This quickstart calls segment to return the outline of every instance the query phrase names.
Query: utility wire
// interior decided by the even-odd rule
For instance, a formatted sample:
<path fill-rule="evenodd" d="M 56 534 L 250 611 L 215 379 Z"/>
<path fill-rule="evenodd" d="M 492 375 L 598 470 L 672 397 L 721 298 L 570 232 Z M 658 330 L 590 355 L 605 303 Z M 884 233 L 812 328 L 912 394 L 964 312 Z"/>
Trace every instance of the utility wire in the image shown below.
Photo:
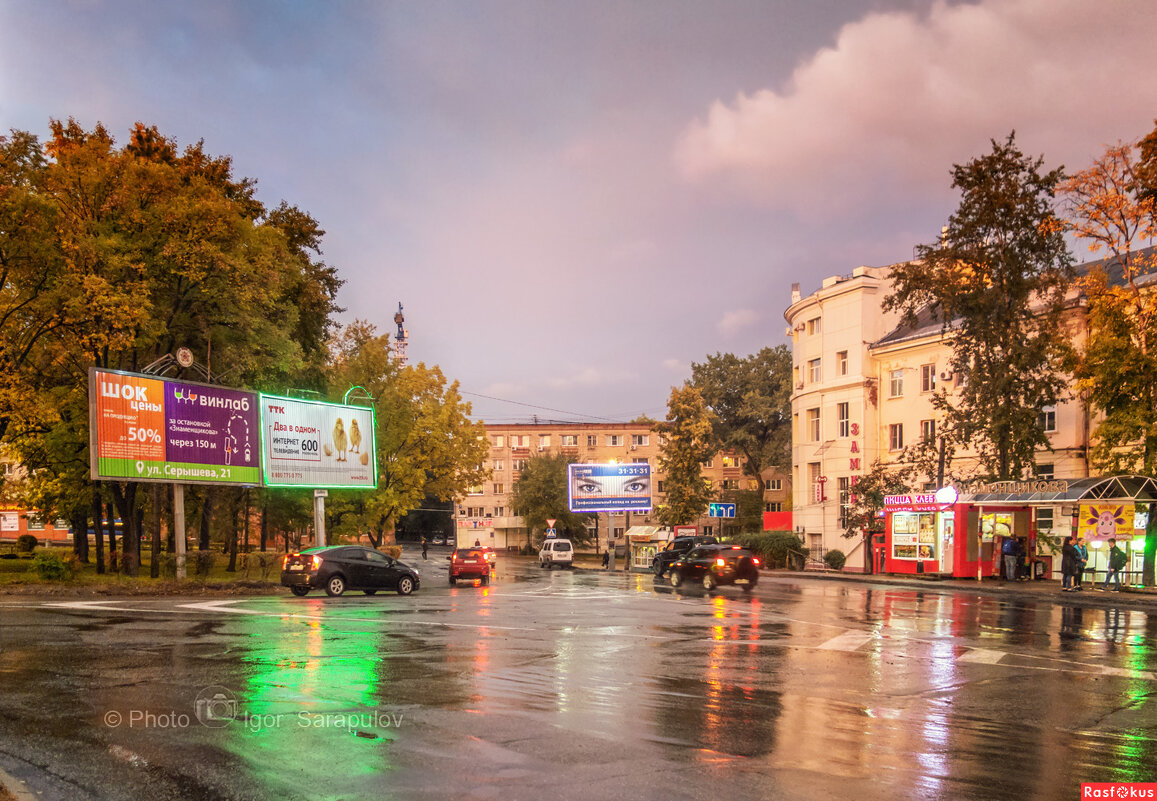
<path fill-rule="evenodd" d="M 612 422 L 622 422 L 621 420 L 593 415 L 588 415 L 576 412 L 558 409 L 486 395 L 459 390 L 460 394 L 481 398 L 537 409 L 575 416 L 582 418 L 588 418 Z"/>

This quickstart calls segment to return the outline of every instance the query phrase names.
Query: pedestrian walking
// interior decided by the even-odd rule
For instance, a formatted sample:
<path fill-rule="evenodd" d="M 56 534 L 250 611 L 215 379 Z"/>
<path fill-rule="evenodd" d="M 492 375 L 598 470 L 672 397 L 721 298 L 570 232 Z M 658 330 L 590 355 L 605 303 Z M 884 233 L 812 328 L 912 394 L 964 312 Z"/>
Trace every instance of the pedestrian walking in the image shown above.
<path fill-rule="evenodd" d="M 1076 546 L 1077 538 L 1074 534 L 1065 539 L 1062 549 L 1062 590 L 1068 592 L 1075 591 L 1074 583 L 1077 566 L 1080 558 L 1080 554 Z"/>
<path fill-rule="evenodd" d="M 1079 560 L 1076 566 L 1075 577 L 1075 590 L 1083 590 L 1083 573 L 1088 561 L 1088 552 L 1082 537 L 1077 538 L 1076 546 L 1079 556 Z"/>
<path fill-rule="evenodd" d="M 602 567 L 605 569 L 609 567 L 610 551 L 605 549 L 602 556 Z"/>
<path fill-rule="evenodd" d="M 426 537 L 422 537 L 421 541 L 422 555 L 423 560 L 427 560 L 428 545 L 428 541 Z"/>
<path fill-rule="evenodd" d="M 1120 573 L 1127 563 L 1127 557 L 1124 551 L 1119 548 L 1115 539 L 1109 539 L 1109 561 L 1107 573 L 1104 583 L 1100 589 L 1107 590 L 1111 578 L 1114 582 L 1114 591 L 1120 591 Z"/>

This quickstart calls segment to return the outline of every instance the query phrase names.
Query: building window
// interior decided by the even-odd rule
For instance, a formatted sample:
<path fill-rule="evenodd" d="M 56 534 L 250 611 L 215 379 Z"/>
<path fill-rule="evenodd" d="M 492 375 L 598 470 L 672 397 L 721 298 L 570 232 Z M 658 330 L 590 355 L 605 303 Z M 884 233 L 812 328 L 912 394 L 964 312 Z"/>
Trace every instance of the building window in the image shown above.
<path fill-rule="evenodd" d="M 512 448 L 529 448 L 530 440 L 529 435 L 511 435 L 510 442 Z"/>
<path fill-rule="evenodd" d="M 848 362 L 848 351 L 840 351 L 836 353 L 837 370 L 838 374 L 842 376 L 847 375 L 849 367 Z"/>
<path fill-rule="evenodd" d="M 821 428 L 820 423 L 820 410 L 816 408 L 806 410 L 807 418 L 807 431 L 809 441 L 814 442 L 820 441 Z"/>
<path fill-rule="evenodd" d="M 649 445 L 649 435 L 639 435 L 631 435 L 631 444 L 635 446 L 645 446 Z"/>
<path fill-rule="evenodd" d="M 782 502 L 769 502 L 765 504 L 765 511 L 770 512 L 782 512 Z"/>
<path fill-rule="evenodd" d="M 713 536 L 713 525 L 707 525 L 703 526 L 703 536 Z"/>
<path fill-rule="evenodd" d="M 625 527 L 614 527 L 613 532 L 614 538 L 618 539 L 623 537 L 625 532 Z"/>
<path fill-rule="evenodd" d="M 657 480 L 657 491 L 660 493 L 665 493 L 665 480 Z"/>
<path fill-rule="evenodd" d="M 493 470 L 499 472 L 504 471 L 505 467 L 505 460 L 495 460 L 493 464 Z"/>
<path fill-rule="evenodd" d="M 921 366 L 921 392 L 927 393 L 935 391 L 936 385 L 936 373 L 934 364 L 926 364 Z"/>
<path fill-rule="evenodd" d="M 649 457 L 643 456 L 637 456 L 632 459 L 632 463 L 641 464 L 649 464 Z"/>
<path fill-rule="evenodd" d="M 903 396 L 903 369 L 891 370 L 889 374 L 890 380 L 890 397 L 897 398 Z"/>
<path fill-rule="evenodd" d="M 551 443 L 551 435 L 539 435 L 539 448 L 546 448 L 550 447 Z"/>
<path fill-rule="evenodd" d="M 623 439 L 622 435 L 606 435 L 606 446 L 623 446 Z"/>
<path fill-rule="evenodd" d="M 891 424 L 889 427 L 889 449 L 892 451 L 898 451 L 903 449 L 903 424 Z"/>
<path fill-rule="evenodd" d="M 587 435 L 586 439 L 587 441 L 587 446 L 592 448 L 597 446 L 597 435 Z"/>
<path fill-rule="evenodd" d="M 501 483 L 495 483 L 492 487 L 493 494 L 499 495 L 504 493 L 504 485 Z"/>
<path fill-rule="evenodd" d="M 813 503 L 820 503 L 823 499 L 823 488 L 820 480 L 821 476 L 820 470 L 821 468 L 820 463 L 808 463 L 808 484 L 811 489 L 812 494 L 811 499 Z"/>
<path fill-rule="evenodd" d="M 495 508 L 494 517 L 499 518 L 504 517 L 505 508 L 501 506 Z"/>
<path fill-rule="evenodd" d="M 513 469 L 516 471 L 520 471 L 525 470 L 529 463 L 529 459 L 514 459 L 513 462 Z"/>
<path fill-rule="evenodd" d="M 921 420 L 921 439 L 923 443 L 934 443 L 936 438 L 936 420 Z"/>
<path fill-rule="evenodd" d="M 578 447 L 578 435 L 561 435 L 561 445 L 564 447 Z"/>
<path fill-rule="evenodd" d="M 724 479 L 722 482 L 722 489 L 727 490 L 739 490 L 739 481 L 736 479 Z"/>
<path fill-rule="evenodd" d="M 495 447 L 504 447 L 505 439 L 503 435 L 495 435 L 493 438 L 493 443 Z"/>
<path fill-rule="evenodd" d="M 806 333 L 809 335 L 815 335 L 819 333 L 821 327 L 820 318 L 817 317 L 807 321 L 806 326 Z"/>
<path fill-rule="evenodd" d="M 849 402 L 842 402 L 837 404 L 838 437 L 848 437 L 850 433 Z"/>
<path fill-rule="evenodd" d="M 1036 465 L 1035 472 L 1036 477 L 1043 480 L 1053 480 L 1055 477 L 1055 465 L 1052 463 L 1041 463 Z"/>
<path fill-rule="evenodd" d="M 739 466 L 739 461 L 737 457 L 733 456 L 722 456 L 722 466 L 725 468 L 734 468 Z"/>
<path fill-rule="evenodd" d="M 1042 507 L 1036 509 L 1036 524 L 1038 535 L 1042 534 L 1048 536 L 1052 535 L 1054 524 L 1054 509 L 1051 507 Z"/>
<path fill-rule="evenodd" d="M 820 383 L 821 379 L 821 360 L 817 358 L 808 361 L 808 380 L 812 383 Z"/>
<path fill-rule="evenodd" d="M 1049 433 L 1056 432 L 1056 406 L 1052 405 L 1043 407 L 1038 418 L 1040 426 L 1044 432 Z"/>
<path fill-rule="evenodd" d="M 850 477 L 840 477 L 838 480 L 839 504 L 839 524 L 842 528 L 846 528 L 851 512 L 851 484 Z"/>
<path fill-rule="evenodd" d="M 782 488 L 782 479 L 767 479 L 764 483 L 765 490 L 770 491 L 780 491 Z"/>
<path fill-rule="evenodd" d="M 479 495 L 483 495 L 483 487 L 479 485 L 480 486 L 470 487 L 468 490 L 467 494 L 472 496 Z"/>
<path fill-rule="evenodd" d="M 709 459 L 701 463 L 703 468 L 707 469 L 711 469 L 713 466 L 713 459 Z"/>

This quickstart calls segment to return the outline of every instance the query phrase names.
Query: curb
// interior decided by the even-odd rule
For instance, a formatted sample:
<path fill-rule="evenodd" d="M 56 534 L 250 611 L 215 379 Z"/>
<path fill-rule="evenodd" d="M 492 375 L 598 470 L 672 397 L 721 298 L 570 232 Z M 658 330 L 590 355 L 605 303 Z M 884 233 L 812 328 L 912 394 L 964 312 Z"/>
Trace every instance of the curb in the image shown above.
<path fill-rule="evenodd" d="M 24 781 L 14 778 L 0 767 L 0 787 L 8 791 L 18 801 L 41 801 L 27 786 Z"/>
<path fill-rule="evenodd" d="M 832 573 L 784 572 L 765 572 L 767 578 L 796 579 L 867 584 L 937 592 L 966 592 L 1026 600 L 1031 599 L 1069 605 L 1118 607 L 1125 606 L 1149 609 L 1157 606 L 1157 593 L 1125 591 L 1114 593 L 1092 591 L 1079 593 L 1063 593 L 1059 588 L 1035 590 L 1013 586 L 1003 586 L 998 579 L 970 585 L 951 580 L 935 579 L 896 580 L 891 578 L 875 576 L 851 576 Z"/>

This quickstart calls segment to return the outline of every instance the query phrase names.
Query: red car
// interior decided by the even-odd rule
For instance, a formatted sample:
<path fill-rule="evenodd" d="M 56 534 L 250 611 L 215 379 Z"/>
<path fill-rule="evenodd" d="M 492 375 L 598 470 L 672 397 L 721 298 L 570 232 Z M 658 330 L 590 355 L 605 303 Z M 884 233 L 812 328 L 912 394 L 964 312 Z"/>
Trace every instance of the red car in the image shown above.
<path fill-rule="evenodd" d="M 449 558 L 451 562 L 448 573 L 450 585 L 454 585 L 459 578 L 470 579 L 479 578 L 483 584 L 488 584 L 491 572 L 492 553 L 489 548 L 477 547 L 457 548 Z"/>

